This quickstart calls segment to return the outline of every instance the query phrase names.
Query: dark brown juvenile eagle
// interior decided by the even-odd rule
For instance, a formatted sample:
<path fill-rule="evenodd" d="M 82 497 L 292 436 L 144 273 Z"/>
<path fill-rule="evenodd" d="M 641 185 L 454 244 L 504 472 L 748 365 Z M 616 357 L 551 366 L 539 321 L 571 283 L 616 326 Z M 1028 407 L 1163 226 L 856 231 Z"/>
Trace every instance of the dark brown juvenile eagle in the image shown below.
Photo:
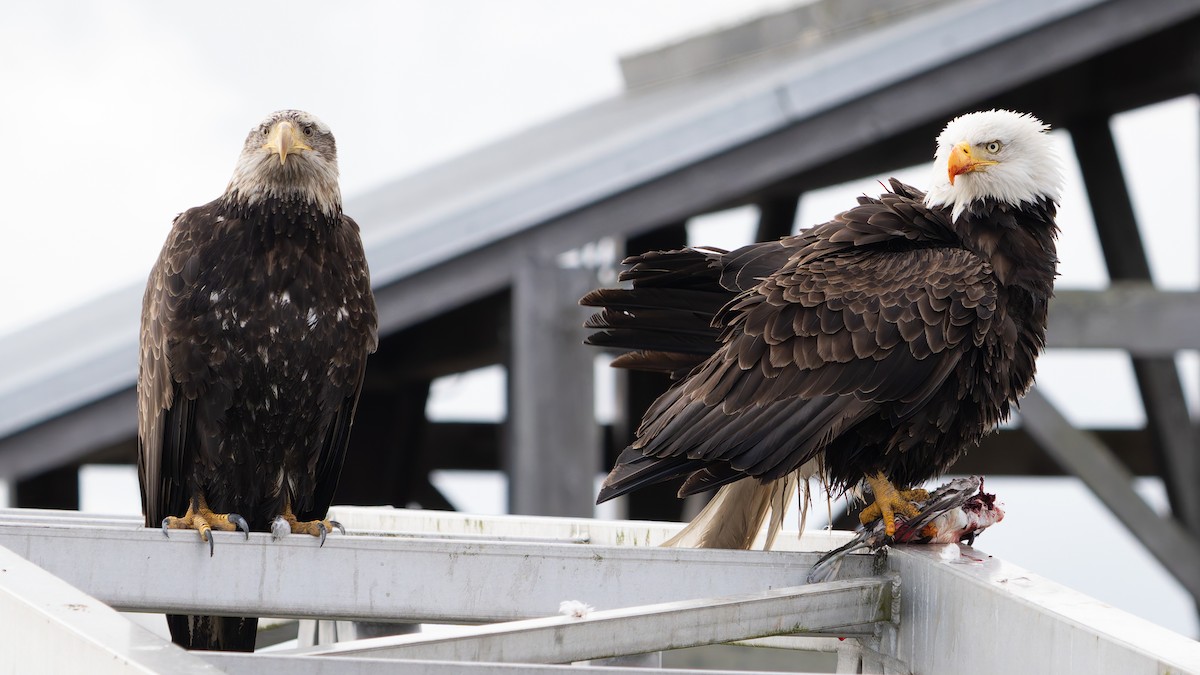
<path fill-rule="evenodd" d="M 250 131 L 225 193 L 214 201 L 179 214 L 150 275 L 143 301 L 138 388 L 139 410 L 139 475 L 146 526 L 196 530 L 212 552 L 212 529 L 311 534 L 322 538 L 338 524 L 325 519 L 341 470 L 368 354 L 377 348 L 376 311 L 358 225 L 342 212 L 335 141 L 328 127 L 309 113 L 287 110 L 274 113 Z M 168 615 L 173 641 L 192 649 L 253 649 L 257 619 Z"/>
<path fill-rule="evenodd" d="M 1036 355 L 1042 350 L 1057 261 L 1055 217 L 1062 175 L 1043 122 L 1029 115 L 995 110 L 965 115 L 950 122 L 938 138 L 932 186 L 927 194 L 892 179 L 890 190 L 800 234 L 727 252 L 694 248 L 632 257 L 623 276 L 633 288 L 595 290 L 581 302 L 604 309 L 591 319 L 589 343 L 631 350 L 614 364 L 671 373 L 678 381 L 648 409 L 633 443 L 621 455 L 598 496 L 601 502 L 654 482 L 685 476 L 680 496 L 721 488 L 708 507 L 672 544 L 747 549 L 770 510 L 774 533 L 797 479 L 817 474 L 842 491 L 866 481 L 875 496 L 863 519 L 882 516 L 890 536 L 896 513 L 915 513 L 904 490 L 936 476 L 1001 421 L 1033 382 Z"/>

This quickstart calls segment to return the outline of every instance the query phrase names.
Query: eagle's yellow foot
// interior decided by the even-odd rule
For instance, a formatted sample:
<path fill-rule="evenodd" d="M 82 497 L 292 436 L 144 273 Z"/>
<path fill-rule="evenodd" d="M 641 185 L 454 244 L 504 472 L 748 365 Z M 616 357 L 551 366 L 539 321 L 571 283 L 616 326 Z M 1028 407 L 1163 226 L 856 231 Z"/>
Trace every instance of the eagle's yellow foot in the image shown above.
<path fill-rule="evenodd" d="M 306 534 L 320 538 L 320 546 L 323 547 L 327 534 L 334 529 L 338 530 L 344 535 L 347 530 L 338 522 L 330 519 L 307 521 L 299 521 L 295 516 L 289 506 L 284 513 L 276 517 L 271 525 L 272 537 L 278 540 L 290 533 L 295 534 Z"/>
<path fill-rule="evenodd" d="M 866 480 L 871 487 L 874 497 L 874 502 L 863 509 L 859 517 L 862 524 L 866 525 L 881 517 L 884 521 L 886 534 L 890 537 L 895 535 L 895 515 L 900 514 L 910 518 L 918 515 L 919 510 L 913 502 L 928 499 L 928 492 L 922 489 L 897 490 L 882 473 L 866 476 Z"/>
<path fill-rule="evenodd" d="M 214 541 L 211 533 L 212 529 L 227 531 L 241 530 L 248 540 L 249 527 L 244 518 L 236 513 L 220 514 L 210 510 L 203 496 L 198 496 L 189 506 L 183 517 L 168 516 L 164 518 L 161 525 L 165 537 L 169 536 L 168 529 L 194 529 L 200 534 L 201 539 L 209 544 L 211 558 L 214 552 Z"/>

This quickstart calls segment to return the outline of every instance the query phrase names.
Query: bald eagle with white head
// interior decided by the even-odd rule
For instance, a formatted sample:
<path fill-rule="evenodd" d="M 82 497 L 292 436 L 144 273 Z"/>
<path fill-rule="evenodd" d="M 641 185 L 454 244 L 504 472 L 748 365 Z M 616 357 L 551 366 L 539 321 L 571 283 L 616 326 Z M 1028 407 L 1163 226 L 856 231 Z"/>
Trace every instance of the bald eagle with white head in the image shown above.
<path fill-rule="evenodd" d="M 670 545 L 748 549 L 770 513 L 769 543 L 799 480 L 818 475 L 837 491 L 867 484 L 874 500 L 862 513 L 863 522 L 882 517 L 891 536 L 896 518 L 915 515 L 916 486 L 938 475 L 1003 420 L 1034 381 L 1035 359 L 1044 347 L 1047 312 L 1057 268 L 1055 216 L 1063 179 L 1045 124 L 1031 115 L 995 110 L 964 115 L 949 122 L 938 138 L 931 186 L 927 194 L 893 179 L 888 191 L 799 234 L 730 251 L 700 248 L 648 253 L 628 259 L 622 277 L 631 288 L 595 290 L 581 301 L 603 309 L 589 320 L 589 343 L 627 351 L 613 365 L 668 373 L 677 381 L 648 409 L 632 444 L 622 452 L 598 495 L 601 502 L 652 483 L 683 477 L 680 496 L 721 488 L 703 512 Z"/>
<path fill-rule="evenodd" d="M 273 113 L 250 131 L 225 193 L 210 203 L 184 211 L 175 220 L 145 289 L 141 327 L 138 390 L 139 479 L 146 526 L 194 530 L 213 553 L 213 530 L 271 531 L 276 537 L 294 533 L 324 537 L 339 524 L 325 519 L 339 478 L 368 356 L 377 346 L 376 311 L 358 225 L 342 212 L 335 139 L 327 126 L 308 112 L 286 110 Z M 190 649 L 253 650 L 257 619 L 202 616 L 167 616 L 173 640 Z"/>

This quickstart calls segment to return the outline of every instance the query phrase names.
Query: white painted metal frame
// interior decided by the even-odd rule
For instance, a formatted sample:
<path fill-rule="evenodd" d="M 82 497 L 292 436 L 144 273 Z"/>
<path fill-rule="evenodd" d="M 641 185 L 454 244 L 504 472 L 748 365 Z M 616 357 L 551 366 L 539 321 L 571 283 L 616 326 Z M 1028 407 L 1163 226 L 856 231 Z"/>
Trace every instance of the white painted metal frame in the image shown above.
<path fill-rule="evenodd" d="M 753 638 L 747 644 L 841 652 L 839 672 L 981 673 L 1200 673 L 1200 645 L 965 546 L 899 548 L 890 552 L 883 571 L 875 573 L 872 556 L 854 556 L 843 568 L 843 580 L 813 587 L 799 585 L 816 556 L 802 551 L 755 552 L 663 549 L 655 546 L 678 525 L 542 518 L 482 517 L 385 509 L 339 509 L 336 514 L 352 529 L 349 537 L 331 536 L 323 549 L 302 535 L 274 543 L 265 535 L 218 534 L 215 557 L 191 535 L 142 529 L 137 520 L 24 510 L 0 510 L 0 613 L 10 628 L 0 632 L 0 672 L 65 672 L 86 665 L 89 672 L 143 672 L 316 673 L 554 673 L 581 668 L 549 663 Z M 186 653 L 117 614 L 115 610 L 182 611 L 377 621 L 509 622 L 458 628 L 448 634 L 416 634 L 360 640 L 283 653 L 245 655 Z M 812 538 L 780 537 L 786 548 L 835 545 L 848 535 L 817 533 Z M 580 619 L 555 615 L 560 600 L 579 600 L 599 608 Z M 798 627 L 849 637 L 848 641 L 787 635 Z M 586 673 L 633 673 L 644 669 L 587 666 Z M 893 579 L 903 588 L 896 603 Z"/>
<path fill-rule="evenodd" d="M 212 673 L 218 671 L 197 657 L 129 621 L 116 611 L 24 558 L 0 545 L 0 613 L 4 626 L 0 633 L 0 673 L 68 673 L 84 671 L 98 675 L 144 673 Z"/>
<path fill-rule="evenodd" d="M 275 542 L 266 534 L 216 533 L 214 557 L 192 532 L 172 532 L 168 540 L 160 530 L 140 527 L 140 521 L 30 517 L 0 511 L 0 544 L 120 610 L 244 615 L 251 607 L 262 616 L 375 621 L 474 623 L 517 620 L 554 615 L 563 600 L 579 600 L 600 609 L 740 594 L 799 585 L 818 556 L 811 554 L 602 546 L 498 539 L 387 535 L 330 536 L 320 549 L 315 538 L 298 536 Z M 853 576 L 866 576 L 871 562 L 860 558 L 850 562 Z"/>
<path fill-rule="evenodd" d="M 310 648 L 301 653 L 323 656 L 378 656 L 414 659 L 542 663 L 573 662 L 741 640 L 767 635 L 810 633 L 873 637 L 878 623 L 892 621 L 896 594 L 892 578 L 862 578 L 711 599 L 707 598 L 592 612 L 580 617 L 558 616 L 467 628 L 458 634 L 431 636 L 418 634 L 373 638 Z"/>

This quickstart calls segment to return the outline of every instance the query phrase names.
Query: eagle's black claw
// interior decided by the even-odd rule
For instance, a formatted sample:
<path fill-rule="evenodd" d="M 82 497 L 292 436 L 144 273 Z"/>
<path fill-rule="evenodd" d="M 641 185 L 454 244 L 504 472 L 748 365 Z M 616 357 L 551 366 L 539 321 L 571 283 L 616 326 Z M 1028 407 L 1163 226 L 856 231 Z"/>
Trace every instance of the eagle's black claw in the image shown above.
<path fill-rule="evenodd" d="M 337 529 L 342 535 L 346 535 L 346 528 L 338 521 L 334 520 L 330 520 L 331 525 Z"/>
<path fill-rule="evenodd" d="M 214 553 L 215 544 L 214 543 L 215 538 L 211 531 L 207 535 L 207 540 L 210 550 L 210 557 L 213 557 Z"/>
<path fill-rule="evenodd" d="M 239 530 L 244 533 L 244 540 L 248 540 L 249 529 L 247 521 L 241 515 L 234 513 L 230 513 L 228 516 L 229 521 L 235 524 Z"/>
<path fill-rule="evenodd" d="M 169 538 L 169 526 L 170 516 L 163 518 L 161 525 L 162 530 L 164 537 Z"/>
<path fill-rule="evenodd" d="M 320 541 L 319 548 L 323 546 L 325 542 L 327 534 L 327 529 L 323 522 L 317 522 L 317 527 L 319 531 L 319 535 Z"/>

